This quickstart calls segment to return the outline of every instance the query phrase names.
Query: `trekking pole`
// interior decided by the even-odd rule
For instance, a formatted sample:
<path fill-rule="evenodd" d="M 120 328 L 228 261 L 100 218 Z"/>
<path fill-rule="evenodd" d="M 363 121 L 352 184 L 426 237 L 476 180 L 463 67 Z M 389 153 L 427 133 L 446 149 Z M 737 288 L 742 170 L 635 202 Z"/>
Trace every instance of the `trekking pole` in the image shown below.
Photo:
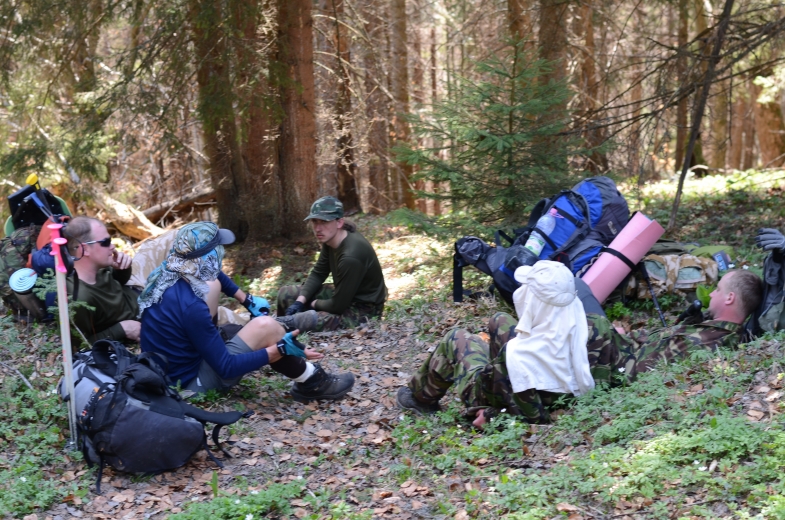
<path fill-rule="evenodd" d="M 70 449 L 76 449 L 76 402 L 74 393 L 73 366 L 66 285 L 66 277 L 67 269 L 62 256 L 61 246 L 67 245 L 67 239 L 60 236 L 60 229 L 64 226 L 60 224 L 49 224 L 48 227 L 51 231 L 52 241 L 52 250 L 51 255 L 55 257 L 56 284 L 63 358 L 65 388 L 68 394 L 67 404 L 68 408 L 70 437 Z"/>
<path fill-rule="evenodd" d="M 667 327 L 667 324 L 657 299 L 649 276 L 643 261 L 638 264 L 638 267 L 647 284 L 650 293 L 654 304 L 663 325 L 663 327 Z"/>

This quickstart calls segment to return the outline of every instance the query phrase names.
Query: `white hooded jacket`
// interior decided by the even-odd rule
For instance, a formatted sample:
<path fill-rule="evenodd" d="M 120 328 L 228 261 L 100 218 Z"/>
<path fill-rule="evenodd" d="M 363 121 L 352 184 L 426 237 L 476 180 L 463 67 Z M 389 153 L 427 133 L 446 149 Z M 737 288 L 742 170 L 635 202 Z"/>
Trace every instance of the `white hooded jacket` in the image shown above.
<path fill-rule="evenodd" d="M 506 348 L 506 366 L 515 393 L 531 389 L 580 395 L 594 388 L 595 384 L 590 371 L 587 352 L 588 328 L 583 304 L 576 295 L 574 276 L 567 267 L 560 263 L 551 261 L 539 261 L 533 266 L 522 266 L 515 271 L 515 279 L 523 285 L 512 296 L 519 319 L 516 329 L 517 336 L 508 342 Z"/>

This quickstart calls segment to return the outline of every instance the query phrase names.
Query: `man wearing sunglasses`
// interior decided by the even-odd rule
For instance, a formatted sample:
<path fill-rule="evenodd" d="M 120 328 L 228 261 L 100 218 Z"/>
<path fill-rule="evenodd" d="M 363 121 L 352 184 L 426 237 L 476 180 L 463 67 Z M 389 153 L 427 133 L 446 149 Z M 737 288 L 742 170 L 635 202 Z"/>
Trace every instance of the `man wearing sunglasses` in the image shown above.
<path fill-rule="evenodd" d="M 68 239 L 68 251 L 74 259 L 74 269 L 79 281 L 75 282 L 73 276 L 69 276 L 67 281 L 69 296 L 94 308 L 92 311 L 83 305 L 77 305 L 73 322 L 91 344 L 100 339 L 109 339 L 126 343 L 139 341 L 141 325 L 136 318 L 138 312 L 137 293 L 125 284 L 130 279 L 132 261 L 131 257 L 116 249 L 105 225 L 96 219 L 80 216 L 72 219 L 63 230 L 64 237 Z"/>

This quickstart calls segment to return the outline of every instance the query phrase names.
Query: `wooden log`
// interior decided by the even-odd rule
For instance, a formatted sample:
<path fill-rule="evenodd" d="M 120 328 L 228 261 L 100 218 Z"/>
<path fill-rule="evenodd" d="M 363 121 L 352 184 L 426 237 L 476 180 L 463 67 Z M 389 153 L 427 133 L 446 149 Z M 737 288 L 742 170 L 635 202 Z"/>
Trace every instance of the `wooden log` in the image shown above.
<path fill-rule="evenodd" d="M 162 234 L 165 230 L 155 225 L 140 211 L 111 197 L 105 192 L 98 188 L 94 188 L 93 193 L 97 204 L 106 214 L 105 220 L 110 222 L 122 233 L 134 239 L 139 240 Z"/>
<path fill-rule="evenodd" d="M 155 222 L 162 218 L 168 212 L 179 212 L 188 209 L 192 206 L 197 204 L 209 202 L 214 202 L 216 197 L 215 191 L 211 189 L 197 192 L 191 194 L 178 200 L 164 202 L 151 207 L 144 210 L 143 213 L 150 221 Z"/>

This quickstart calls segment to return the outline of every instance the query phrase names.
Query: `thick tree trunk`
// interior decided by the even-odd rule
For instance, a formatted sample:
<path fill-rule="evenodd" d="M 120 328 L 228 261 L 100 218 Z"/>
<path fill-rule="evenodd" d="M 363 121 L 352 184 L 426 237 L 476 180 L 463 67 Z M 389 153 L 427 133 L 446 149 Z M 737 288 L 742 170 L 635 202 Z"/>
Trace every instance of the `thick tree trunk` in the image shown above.
<path fill-rule="evenodd" d="M 384 41 L 386 32 L 382 22 L 383 17 L 379 0 L 363 0 L 362 5 L 362 15 L 365 21 L 364 30 L 367 37 L 363 58 L 365 99 L 366 97 L 365 114 L 368 121 L 368 143 L 369 151 L 367 180 L 366 213 L 381 214 L 391 207 L 388 198 L 390 191 L 389 177 L 390 167 L 388 159 L 389 147 L 389 134 L 387 124 L 387 117 L 390 112 L 389 99 L 386 93 L 387 83 L 374 42 Z"/>
<path fill-rule="evenodd" d="M 246 171 L 238 146 L 231 80 L 225 38 L 220 29 L 221 25 L 213 22 L 223 19 L 222 3 L 218 0 L 192 0 L 190 6 L 190 20 L 196 52 L 197 83 L 199 90 L 199 112 L 202 119 L 205 138 L 205 151 L 210 163 L 210 176 L 216 195 L 219 225 L 232 230 L 241 242 L 247 237 L 250 227 L 242 206 L 238 203 L 241 194 L 246 185 Z"/>
<path fill-rule="evenodd" d="M 307 0 L 278 0 L 279 39 L 278 61 L 282 74 L 280 81 L 281 98 L 284 116 L 280 131 L 279 152 L 279 173 L 282 187 L 283 211 L 282 231 L 287 235 L 300 234 L 308 231 L 303 219 L 309 212 L 310 206 L 317 197 L 316 180 L 316 134 L 313 56 L 313 24 L 311 14 L 311 2 Z"/>
<path fill-rule="evenodd" d="M 409 115 L 409 95 L 408 50 L 406 0 L 391 0 L 391 29 L 392 87 L 392 94 L 395 100 L 395 115 L 393 120 L 394 146 L 407 145 L 411 139 L 409 123 L 405 118 Z M 404 205 L 410 209 L 415 209 L 415 201 L 410 185 L 410 180 L 412 173 L 412 166 L 399 161 L 396 165 L 398 173 L 397 183 L 400 187 Z"/>
<path fill-rule="evenodd" d="M 760 102 L 761 87 L 753 84 L 753 104 L 755 115 L 756 131 L 760 152 L 762 167 L 767 168 L 781 167 L 785 163 L 785 127 L 781 108 L 778 100 Z"/>
<path fill-rule="evenodd" d="M 549 63 L 551 71 L 542 77 L 543 85 L 553 81 L 557 82 L 566 80 L 567 70 L 567 19 L 569 0 L 540 0 L 540 18 L 539 39 L 541 50 L 541 58 Z"/>
<path fill-rule="evenodd" d="M 580 24 L 577 28 L 583 36 L 584 42 L 581 58 L 581 78 L 579 87 L 582 94 L 582 106 L 584 114 L 584 125 L 592 127 L 592 115 L 598 106 L 599 92 L 599 82 L 595 57 L 596 53 L 596 47 L 594 37 L 593 10 L 591 1 L 587 1 L 580 8 Z M 588 168 L 594 174 L 607 171 L 609 167 L 607 155 L 595 150 L 590 154 Z M 587 146 L 591 148 L 599 147 L 605 140 L 605 130 L 589 128 L 584 134 Z"/>
<path fill-rule="evenodd" d="M 264 40 L 259 27 L 263 5 L 259 3 L 248 3 L 241 0 L 233 0 L 234 25 L 242 32 L 243 40 L 237 43 L 238 83 L 242 86 L 240 103 L 246 107 L 247 118 L 243 121 L 241 145 L 241 152 L 247 172 L 246 183 L 241 192 L 239 201 L 250 223 L 249 240 L 258 241 L 279 235 L 282 227 L 283 208 L 280 181 L 277 168 L 276 123 L 271 100 L 273 92 L 264 68 L 257 51 L 268 46 L 269 42 Z"/>
<path fill-rule="evenodd" d="M 351 130 L 351 81 L 348 69 L 351 63 L 350 58 L 349 41 L 346 27 L 342 25 L 344 14 L 344 0 L 329 0 L 332 8 L 334 42 L 335 52 L 337 59 L 338 87 L 335 107 L 336 115 L 336 130 L 338 134 L 337 146 L 338 160 L 337 167 L 338 197 L 344 205 L 344 209 L 349 212 L 360 210 L 360 200 L 357 179 L 357 169 L 354 154 L 354 145 Z"/>

